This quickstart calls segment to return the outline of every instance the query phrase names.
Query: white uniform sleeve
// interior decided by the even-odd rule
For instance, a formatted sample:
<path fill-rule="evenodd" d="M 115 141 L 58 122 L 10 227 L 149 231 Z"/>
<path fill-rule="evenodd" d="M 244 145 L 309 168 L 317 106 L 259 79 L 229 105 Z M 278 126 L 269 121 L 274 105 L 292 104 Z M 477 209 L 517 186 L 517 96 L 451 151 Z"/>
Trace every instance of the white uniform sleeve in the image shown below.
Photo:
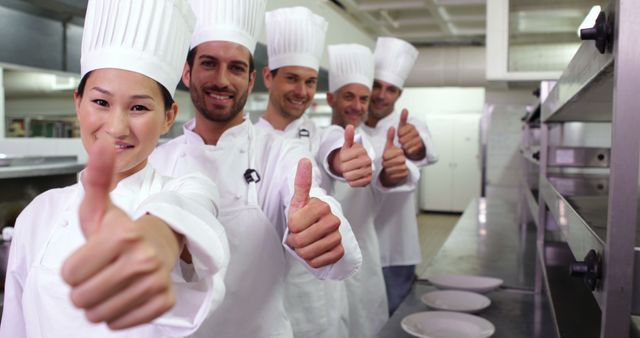
<path fill-rule="evenodd" d="M 331 169 L 329 161 L 329 157 L 334 150 L 338 150 L 342 148 L 344 144 L 344 130 L 340 126 L 332 125 L 325 129 L 321 139 L 317 154 L 315 158 L 317 163 L 321 164 L 321 167 L 329 177 L 334 180 L 345 181 L 343 177 L 334 174 Z"/>
<path fill-rule="evenodd" d="M 193 263 L 189 265 L 180 260 L 171 272 L 176 294 L 176 305 L 166 314 L 152 322 L 166 334 L 175 337 L 188 336 L 198 329 L 203 320 L 221 303 L 225 292 L 223 281 L 229 259 L 229 248 L 224 229 L 216 218 L 219 196 L 215 184 L 201 174 L 191 174 L 171 180 L 163 187 L 163 191 L 149 197 L 136 209 L 135 217 L 148 213 L 160 218 L 176 232 L 182 234 L 186 240 L 186 246 L 191 254 Z"/>
<path fill-rule="evenodd" d="M 5 338 L 19 338 L 26 337 L 26 331 L 24 315 L 22 304 L 23 291 L 28 269 L 30 265 L 27 261 L 25 254 L 27 250 L 22 239 L 24 236 L 19 231 L 27 226 L 21 226 L 23 216 L 21 215 L 16 222 L 16 232 L 13 238 L 11 245 L 5 279 L 2 319 L 0 323 L 0 337 Z"/>
<path fill-rule="evenodd" d="M 342 237 L 342 245 L 344 249 L 344 256 L 337 262 L 331 265 L 316 269 L 308 265 L 286 242 L 288 235 L 288 228 L 285 229 L 282 241 L 284 248 L 297 259 L 318 279 L 343 280 L 351 276 L 357 272 L 362 263 L 362 255 L 359 246 L 351 228 L 350 224 L 342 212 L 340 204 L 332 197 L 326 194 L 325 190 L 320 187 L 320 173 L 316 164 L 310 153 L 302 146 L 296 146 L 293 142 L 289 144 L 294 146 L 285 150 L 281 168 L 287 168 L 287 175 L 282 175 L 284 179 L 281 184 L 281 194 L 282 202 L 285 207 L 284 212 L 288 222 L 288 212 L 291 200 L 294 190 L 294 184 L 298 161 L 303 158 L 307 158 L 311 160 L 313 164 L 313 178 L 312 187 L 310 193 L 311 198 L 317 198 L 330 205 L 332 214 L 339 218 L 340 222 L 339 231 Z"/>
<path fill-rule="evenodd" d="M 421 137 L 426 149 L 426 155 L 422 160 L 412 161 L 419 167 L 430 165 L 435 163 L 439 160 L 432 140 L 430 132 L 426 124 L 420 120 L 413 118 L 410 115 L 408 123 L 413 124 L 416 128 Z"/>
<path fill-rule="evenodd" d="M 373 159 L 373 178 L 371 184 L 373 188 L 374 192 L 384 194 L 388 193 L 407 192 L 411 192 L 416 189 L 420 178 L 420 169 L 411 161 L 407 161 L 407 166 L 409 171 L 409 175 L 403 183 L 392 187 L 387 187 L 383 186 L 380 180 L 382 169 L 382 153 L 378 157 L 374 150 L 374 147 L 369 139 L 366 135 L 362 137 L 362 143 L 370 157 Z"/>

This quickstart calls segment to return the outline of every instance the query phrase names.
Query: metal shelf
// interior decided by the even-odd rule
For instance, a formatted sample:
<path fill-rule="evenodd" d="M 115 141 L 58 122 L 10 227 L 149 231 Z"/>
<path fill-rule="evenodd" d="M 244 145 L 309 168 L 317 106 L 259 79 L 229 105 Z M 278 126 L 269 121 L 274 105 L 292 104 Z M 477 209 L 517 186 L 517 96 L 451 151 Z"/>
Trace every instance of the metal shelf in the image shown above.
<path fill-rule="evenodd" d="M 583 43 L 565 71 L 542 104 L 542 121 L 547 123 L 554 122 L 586 121 L 591 122 L 612 122 L 612 109 L 611 104 L 613 96 L 613 53 L 600 54 L 593 46 L 593 42 L 588 41 Z"/>
<path fill-rule="evenodd" d="M 557 336 L 564 338 L 592 338 L 599 337 L 600 325 L 600 311 L 598 305 L 590 295 L 590 291 L 581 280 L 570 277 L 567 271 L 570 264 L 574 262 L 574 257 L 565 242 L 546 241 L 538 244 L 538 260 L 543 278 L 544 292 L 549 301 L 555 326 Z"/>
<path fill-rule="evenodd" d="M 539 147 L 535 147 L 521 148 L 520 150 L 521 154 L 530 162 L 535 165 L 539 165 L 540 147 L 538 146 Z"/>
<path fill-rule="evenodd" d="M 538 190 L 526 189 L 525 195 L 526 199 L 526 202 L 533 220 L 537 227 L 538 225 L 539 227 L 539 222 L 538 207 L 539 209 L 538 200 Z"/>
<path fill-rule="evenodd" d="M 554 147 L 549 147 L 548 166 L 557 167 L 569 167 L 592 168 L 608 168 L 610 164 L 610 148 L 580 147 L 552 146 Z"/>
<path fill-rule="evenodd" d="M 580 259 L 586 255 L 592 249 L 601 254 L 605 251 L 607 239 L 608 195 L 607 177 L 602 175 L 560 175 L 541 179 L 541 192 L 544 201 L 559 227 L 562 239 L 567 242 L 574 256 Z M 634 292 L 633 296 L 632 309 L 632 314 L 640 314 L 640 224 L 637 224 L 635 242 Z M 596 290 L 593 294 L 600 305 L 602 295 L 600 290 Z"/>
<path fill-rule="evenodd" d="M 640 2 L 636 0 L 611 0 L 592 29 L 585 31 L 584 37 L 597 40 L 584 42 L 547 97 L 542 97 L 540 176 L 539 223 L 538 242 L 543 243 L 548 237 L 566 242 L 574 257 L 581 260 L 592 250 L 596 252 L 574 267 L 575 276 L 584 273 L 595 290 L 592 294 L 601 311 L 599 338 L 629 337 L 630 313 L 640 313 L 640 251 L 638 227 L 638 186 L 640 167 L 640 135 L 637 130 L 640 123 L 639 104 L 640 72 L 637 63 L 640 47 L 637 42 L 637 34 L 640 30 Z M 565 122 L 611 122 L 610 153 L 594 152 L 589 149 L 582 149 L 584 157 L 561 167 L 608 168 L 608 176 L 550 174 L 560 172 L 554 162 L 558 146 L 563 147 L 562 139 L 550 133 L 552 127 Z M 596 154 L 598 161 L 592 162 L 592 154 Z"/>

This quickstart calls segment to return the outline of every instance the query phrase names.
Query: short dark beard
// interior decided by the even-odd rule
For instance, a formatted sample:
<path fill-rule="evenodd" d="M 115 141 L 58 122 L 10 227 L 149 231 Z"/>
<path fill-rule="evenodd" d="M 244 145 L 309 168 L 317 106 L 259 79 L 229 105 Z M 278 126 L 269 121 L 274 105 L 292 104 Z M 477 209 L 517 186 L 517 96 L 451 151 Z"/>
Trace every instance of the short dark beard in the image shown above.
<path fill-rule="evenodd" d="M 380 120 L 386 117 L 392 113 L 393 113 L 393 109 L 392 109 L 388 112 L 381 111 L 379 112 L 373 112 L 375 111 L 371 108 L 369 108 L 368 113 L 371 117 L 372 116 L 378 120 Z"/>
<path fill-rule="evenodd" d="M 208 120 L 214 122 L 220 122 L 225 123 L 230 121 L 234 119 L 237 115 L 243 111 L 247 101 L 248 97 L 248 90 L 243 93 L 243 94 L 230 109 L 228 113 L 224 115 L 217 114 L 213 111 L 207 110 L 203 97 L 200 97 L 199 93 L 195 89 L 190 91 L 192 102 L 198 113 Z"/>

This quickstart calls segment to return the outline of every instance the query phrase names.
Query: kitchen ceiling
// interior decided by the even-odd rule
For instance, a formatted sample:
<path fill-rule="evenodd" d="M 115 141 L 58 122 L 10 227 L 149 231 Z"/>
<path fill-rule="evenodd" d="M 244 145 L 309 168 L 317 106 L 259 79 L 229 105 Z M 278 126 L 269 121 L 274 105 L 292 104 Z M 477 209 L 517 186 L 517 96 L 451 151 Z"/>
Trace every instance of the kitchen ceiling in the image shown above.
<path fill-rule="evenodd" d="M 409 41 L 418 46 L 459 45 L 484 45 L 486 31 L 486 0 L 306 0 L 331 2 L 351 16 L 367 31 L 374 36 L 395 36 Z M 603 1 L 593 0 L 510 0 L 510 43 L 515 44 L 556 43 L 577 42 L 576 30 L 593 5 L 604 5 Z M 0 0 L 0 5 L 63 21 L 81 22 L 86 8 L 87 0 Z"/>
<path fill-rule="evenodd" d="M 365 29 L 375 36 L 381 35 L 394 36 L 407 40 L 418 46 L 459 45 L 484 45 L 486 30 L 486 0 L 399 0 L 395 1 L 381 0 L 330 0 L 362 24 Z M 600 0 L 510 0 L 510 41 L 514 44 L 557 43 L 578 42 L 577 28 L 593 6 L 601 4 Z"/>

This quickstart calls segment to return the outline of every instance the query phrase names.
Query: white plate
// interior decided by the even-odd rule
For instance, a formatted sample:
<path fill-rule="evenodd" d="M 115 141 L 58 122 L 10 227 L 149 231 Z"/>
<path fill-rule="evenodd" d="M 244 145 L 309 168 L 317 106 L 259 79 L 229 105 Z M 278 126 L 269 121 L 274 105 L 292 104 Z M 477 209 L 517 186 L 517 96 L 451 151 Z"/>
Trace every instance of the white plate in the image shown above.
<path fill-rule="evenodd" d="M 494 290 L 503 284 L 503 280 L 501 279 L 487 277 L 464 275 L 442 275 L 438 276 L 428 277 L 428 280 L 438 288 L 471 291 L 485 293 Z"/>
<path fill-rule="evenodd" d="M 491 304 L 491 300 L 485 296 L 476 293 L 465 291 L 445 290 L 443 291 L 435 291 L 424 294 L 421 298 L 422 302 L 434 309 L 440 310 L 466 312 L 476 312 L 485 309 Z"/>
<path fill-rule="evenodd" d="M 402 328 L 408 333 L 417 337 L 424 338 L 485 338 L 489 337 L 495 333 L 495 328 L 493 324 L 485 319 L 473 315 L 462 313 L 443 311 L 430 311 L 426 312 L 421 312 L 412 314 L 404 318 L 401 322 Z"/>

